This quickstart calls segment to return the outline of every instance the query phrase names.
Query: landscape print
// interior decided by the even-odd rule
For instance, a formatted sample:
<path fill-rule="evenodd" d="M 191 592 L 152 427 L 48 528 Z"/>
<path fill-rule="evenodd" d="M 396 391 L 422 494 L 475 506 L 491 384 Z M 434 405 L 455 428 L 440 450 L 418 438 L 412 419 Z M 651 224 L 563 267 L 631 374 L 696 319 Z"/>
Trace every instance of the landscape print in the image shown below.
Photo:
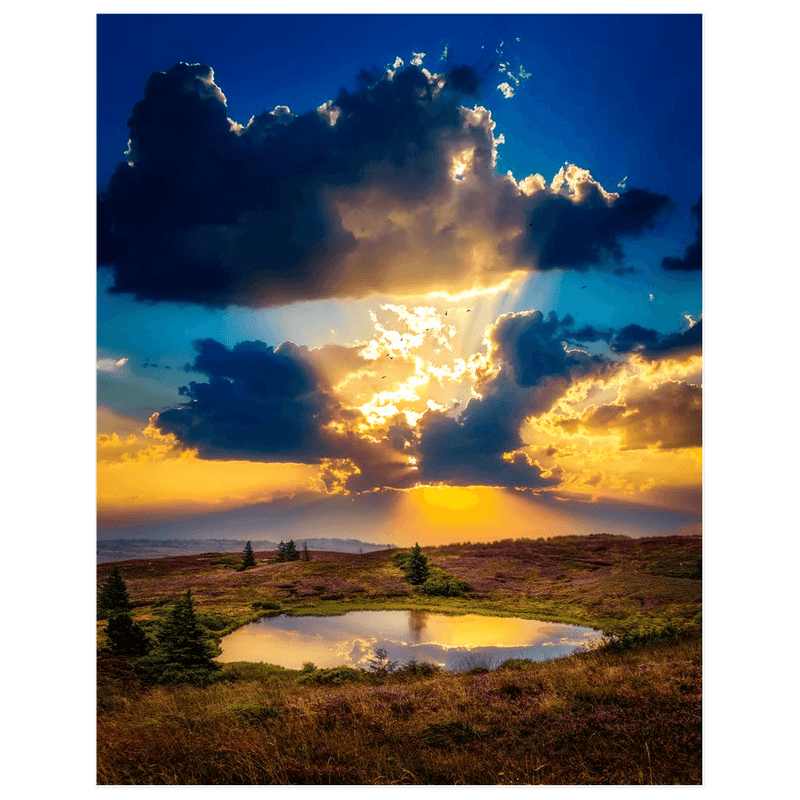
<path fill-rule="evenodd" d="M 696 15 L 197 15 L 98 15 L 97 20 L 97 714 L 97 783 L 115 785 L 449 785 L 700 784 L 702 780 L 702 16 Z"/>

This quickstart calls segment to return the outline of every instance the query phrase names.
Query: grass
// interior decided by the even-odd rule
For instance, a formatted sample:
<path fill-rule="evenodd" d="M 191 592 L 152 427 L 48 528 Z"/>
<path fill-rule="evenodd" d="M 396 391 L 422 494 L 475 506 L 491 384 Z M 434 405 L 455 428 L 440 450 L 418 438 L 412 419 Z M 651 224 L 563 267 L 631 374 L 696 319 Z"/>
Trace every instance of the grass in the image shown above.
<path fill-rule="evenodd" d="M 225 665 L 223 680 L 205 689 L 191 686 L 150 687 L 102 680 L 98 732 L 98 783 L 106 784 L 667 784 L 700 783 L 700 642 L 694 638 L 620 653 L 596 651 L 541 664 L 517 660 L 495 670 L 458 674 L 444 672 L 421 678 L 364 675 L 361 679 L 338 683 L 303 682 L 298 671 Z"/>
<path fill-rule="evenodd" d="M 439 612 L 511 615 L 588 625 L 616 634 L 611 646 L 540 664 L 518 659 L 500 665 L 473 664 L 458 673 L 408 668 L 384 675 L 343 668 L 290 670 L 272 664 L 223 664 L 220 679 L 206 687 L 185 685 L 152 686 L 135 677 L 126 661 L 98 652 L 98 784 L 240 785 L 263 784 L 699 784 L 701 780 L 701 616 L 700 539 L 690 538 L 566 537 L 548 541 L 520 540 L 425 549 L 433 564 L 471 585 L 462 597 L 426 596 L 405 581 L 389 551 L 357 555 L 313 552 L 311 562 L 269 563 L 268 553 L 256 553 L 257 567 L 239 573 L 216 554 L 119 562 L 139 622 L 153 624 L 168 600 L 191 588 L 199 621 L 216 637 L 265 614 L 333 614 L 360 609 L 422 608 Z M 113 565 L 98 567 L 99 582 Z M 98 642 L 102 647 L 104 623 L 98 623 Z"/>

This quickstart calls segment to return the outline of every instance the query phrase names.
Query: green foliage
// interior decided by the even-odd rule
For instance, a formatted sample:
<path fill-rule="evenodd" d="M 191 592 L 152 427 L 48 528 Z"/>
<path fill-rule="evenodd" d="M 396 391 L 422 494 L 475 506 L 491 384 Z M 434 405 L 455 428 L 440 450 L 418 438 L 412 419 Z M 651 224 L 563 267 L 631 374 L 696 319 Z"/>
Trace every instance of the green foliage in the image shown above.
<path fill-rule="evenodd" d="M 209 631 L 218 632 L 224 630 L 230 626 L 232 622 L 227 616 L 217 613 L 196 614 L 197 622 Z"/>
<path fill-rule="evenodd" d="M 303 547 L 303 559 L 306 563 L 310 561 L 310 556 L 306 542 L 304 542 Z"/>
<path fill-rule="evenodd" d="M 662 642 L 672 642 L 679 638 L 681 631 L 674 625 L 668 624 L 664 625 L 646 625 L 633 629 L 623 629 L 613 633 L 604 632 L 603 645 L 606 649 L 619 651 L 634 650 L 650 644 Z"/>
<path fill-rule="evenodd" d="M 421 587 L 421 591 L 426 595 L 437 596 L 457 597 L 461 596 L 471 588 L 468 583 L 438 568 L 434 568 L 434 572 L 425 582 Z"/>
<path fill-rule="evenodd" d="M 297 683 L 303 684 L 308 683 L 334 685 L 365 680 L 365 672 L 348 666 L 339 666 L 334 668 L 324 669 L 316 669 L 311 672 L 301 672 L 297 678 Z"/>
<path fill-rule="evenodd" d="M 313 662 L 309 661 L 305 661 L 302 666 L 301 673 L 308 673 L 312 672 L 317 669 Z"/>
<path fill-rule="evenodd" d="M 288 543 L 280 542 L 277 549 L 277 561 L 282 562 L 295 561 L 300 559 L 300 555 L 292 539 Z"/>
<path fill-rule="evenodd" d="M 425 583 L 430 573 L 430 566 L 428 558 L 423 553 L 417 542 L 410 552 L 406 568 L 406 577 L 409 582 L 414 585 L 420 585 Z"/>
<path fill-rule="evenodd" d="M 414 657 L 396 670 L 395 674 L 401 678 L 424 677 L 429 677 L 437 674 L 441 672 L 442 668 L 435 664 L 424 662 L 419 662 Z"/>
<path fill-rule="evenodd" d="M 247 541 L 244 550 L 242 564 L 242 568 L 245 569 L 256 566 L 256 562 L 253 551 L 250 541 Z"/>
<path fill-rule="evenodd" d="M 114 567 L 109 575 L 99 588 L 97 599 L 97 611 L 98 619 L 106 619 L 118 612 L 130 612 L 131 604 L 126 585 L 118 567 Z"/>
<path fill-rule="evenodd" d="M 278 680 L 291 680 L 294 676 L 294 671 L 277 665 L 258 662 L 232 662 L 221 665 L 220 678 L 225 681 L 236 682 L 240 681 L 247 682 L 255 681 L 260 683 Z"/>
<path fill-rule="evenodd" d="M 170 610 L 160 621 L 154 635 L 154 646 L 149 654 L 137 660 L 134 666 L 140 674 L 163 683 L 174 682 L 187 682 L 205 684 L 211 680 L 221 667 L 213 660 L 215 646 L 206 639 L 206 634 L 196 617 L 190 591 L 188 589 L 186 595 L 174 601 Z"/>
<path fill-rule="evenodd" d="M 110 652 L 115 655 L 126 656 L 141 656 L 146 655 L 149 645 L 145 631 L 138 623 L 134 622 L 130 614 L 126 612 L 113 614 L 110 618 L 105 631 Z"/>
<path fill-rule="evenodd" d="M 406 568 L 411 554 L 407 551 L 401 551 L 392 556 L 392 563 L 404 572 Z"/>
<path fill-rule="evenodd" d="M 283 607 L 280 602 L 272 600 L 268 600 L 266 601 L 255 601 L 252 603 L 252 607 L 257 610 L 279 610 Z"/>
<path fill-rule="evenodd" d="M 234 554 L 223 554 L 215 557 L 209 560 L 209 565 L 218 566 L 218 565 L 238 568 L 242 565 L 239 557 Z"/>

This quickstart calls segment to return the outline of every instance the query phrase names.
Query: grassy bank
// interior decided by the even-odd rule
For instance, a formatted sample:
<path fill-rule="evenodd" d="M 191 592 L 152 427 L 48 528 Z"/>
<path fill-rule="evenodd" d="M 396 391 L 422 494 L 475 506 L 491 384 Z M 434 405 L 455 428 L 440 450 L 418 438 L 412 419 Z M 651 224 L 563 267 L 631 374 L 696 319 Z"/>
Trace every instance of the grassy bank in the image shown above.
<path fill-rule="evenodd" d="M 270 563 L 268 553 L 256 553 L 257 567 L 238 573 L 231 557 L 211 554 L 118 563 L 132 598 L 136 621 L 152 626 L 172 598 L 191 588 L 199 618 L 216 637 L 265 613 L 264 606 L 280 606 L 270 613 L 329 614 L 358 609 L 394 608 L 511 615 L 590 625 L 618 634 L 617 646 L 544 663 L 513 661 L 497 669 L 455 673 L 406 669 L 388 675 L 354 670 L 299 672 L 260 664 L 225 664 L 219 679 L 207 687 L 147 684 L 134 674 L 126 661 L 98 652 L 98 783 L 109 784 L 693 784 L 700 783 L 701 643 L 699 633 L 701 608 L 700 541 L 695 538 L 628 539 L 623 537 L 585 537 L 543 541 L 512 541 L 425 549 L 433 563 L 471 586 L 462 597 L 428 597 L 406 582 L 387 551 L 360 555 L 313 553 L 311 562 Z M 97 568 L 101 581 L 114 564 Z M 102 649 L 104 623 L 98 623 L 98 642 Z"/>
<path fill-rule="evenodd" d="M 700 782 L 700 734 L 701 651 L 698 638 L 666 644 L 656 644 L 626 652 L 593 652 L 545 663 L 512 662 L 512 666 L 475 674 L 440 673 L 429 677 L 371 676 L 339 686 L 298 682 L 299 672 L 277 668 L 225 666 L 222 680 L 207 688 L 187 686 L 144 687 L 110 658 L 100 669 L 98 740 L 98 783 L 109 784 L 696 784 Z"/>

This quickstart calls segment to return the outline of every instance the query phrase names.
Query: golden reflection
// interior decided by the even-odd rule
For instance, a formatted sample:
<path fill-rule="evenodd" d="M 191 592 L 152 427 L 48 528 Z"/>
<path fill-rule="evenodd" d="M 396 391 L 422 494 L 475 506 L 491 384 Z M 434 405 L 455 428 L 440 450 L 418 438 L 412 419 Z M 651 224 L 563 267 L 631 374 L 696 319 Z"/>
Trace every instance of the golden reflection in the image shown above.
<path fill-rule="evenodd" d="M 225 663 L 236 661 L 259 661 L 297 669 L 310 660 L 317 667 L 328 668 L 340 665 L 366 667 L 375 647 L 385 648 L 390 659 L 403 664 L 413 658 L 454 667 L 467 654 L 479 648 L 495 648 L 491 656 L 499 659 L 521 654 L 516 648 L 525 648 L 525 657 L 542 659 L 574 649 L 599 636 L 600 632 L 573 626 L 517 618 L 493 617 L 471 614 L 454 616 L 411 610 L 410 611 L 352 612 L 336 617 L 276 617 L 246 626 L 223 638 L 221 643 L 222 653 L 218 660 Z"/>

